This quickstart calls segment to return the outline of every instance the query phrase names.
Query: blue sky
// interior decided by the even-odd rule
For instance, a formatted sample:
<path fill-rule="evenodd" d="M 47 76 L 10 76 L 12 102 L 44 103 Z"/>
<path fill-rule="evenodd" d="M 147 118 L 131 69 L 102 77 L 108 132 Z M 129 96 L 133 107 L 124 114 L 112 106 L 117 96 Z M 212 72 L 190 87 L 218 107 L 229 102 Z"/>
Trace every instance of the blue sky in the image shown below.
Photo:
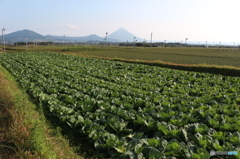
<path fill-rule="evenodd" d="M 96 34 L 103 37 L 107 31 L 110 34 L 120 28 L 124 28 L 140 38 L 150 39 L 151 31 L 153 34 L 153 40 L 184 41 L 186 37 L 191 41 L 211 41 L 217 43 L 221 42 L 240 43 L 240 23 L 239 19 L 240 13 L 240 0 L 39 0 L 0 0 L 0 28 L 6 28 L 5 34 L 24 29 L 29 29 L 37 32 L 43 35 L 56 35 L 77 36 L 86 36 L 90 34 Z"/>

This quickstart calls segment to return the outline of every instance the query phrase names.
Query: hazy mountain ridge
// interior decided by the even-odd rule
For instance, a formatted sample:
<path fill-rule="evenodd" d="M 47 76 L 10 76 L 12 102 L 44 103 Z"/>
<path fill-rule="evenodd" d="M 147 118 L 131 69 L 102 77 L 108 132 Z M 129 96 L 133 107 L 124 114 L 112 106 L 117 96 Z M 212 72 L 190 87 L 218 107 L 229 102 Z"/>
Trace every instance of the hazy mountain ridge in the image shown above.
<path fill-rule="evenodd" d="M 76 42 L 74 41 L 81 42 L 94 41 L 99 42 L 103 42 L 105 41 L 105 37 L 101 37 L 95 34 L 92 34 L 87 36 L 75 37 L 65 36 L 60 36 L 48 35 L 44 36 L 31 30 L 25 29 L 26 30 L 22 30 L 11 33 L 4 35 L 4 38 L 6 42 L 18 42 L 33 41 L 39 42 L 42 41 L 47 41 L 64 42 L 62 41 L 71 42 Z M 134 35 L 132 34 L 126 30 L 122 28 L 121 28 L 116 31 L 112 33 L 107 37 L 107 41 L 110 42 L 133 42 L 133 38 L 137 36 Z M 136 39 L 138 40 L 136 41 L 142 41 L 144 40 L 137 37 Z M 2 40 L 2 36 L 0 36 L 1 42 Z"/>

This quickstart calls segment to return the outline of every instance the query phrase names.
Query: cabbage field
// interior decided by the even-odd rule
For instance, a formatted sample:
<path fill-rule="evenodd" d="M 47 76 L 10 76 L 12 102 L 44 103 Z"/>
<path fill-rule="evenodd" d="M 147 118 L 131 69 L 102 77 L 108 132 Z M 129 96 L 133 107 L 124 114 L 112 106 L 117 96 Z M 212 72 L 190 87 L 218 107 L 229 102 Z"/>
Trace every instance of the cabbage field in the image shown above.
<path fill-rule="evenodd" d="M 38 101 L 39 105 L 45 105 L 49 114 L 68 124 L 70 128 L 81 134 L 87 135 L 96 150 L 106 155 L 106 158 L 156 159 L 161 158 L 200 158 L 198 159 L 210 158 L 210 151 L 240 151 L 240 78 L 203 73 L 189 72 L 138 64 L 132 64 L 120 62 L 81 57 L 43 52 L 27 52 L 22 53 L 0 54 L 0 62 L 16 79 L 24 90 L 32 97 Z"/>

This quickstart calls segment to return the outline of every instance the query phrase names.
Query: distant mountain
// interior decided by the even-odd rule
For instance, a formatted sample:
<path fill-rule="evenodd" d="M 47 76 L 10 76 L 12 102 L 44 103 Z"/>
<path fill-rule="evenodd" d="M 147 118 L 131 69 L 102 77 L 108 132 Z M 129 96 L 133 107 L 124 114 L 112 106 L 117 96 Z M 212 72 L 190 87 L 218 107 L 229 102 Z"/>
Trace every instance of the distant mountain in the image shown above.
<path fill-rule="evenodd" d="M 134 37 L 136 37 L 136 40 L 139 41 L 143 41 L 143 39 L 139 38 L 123 28 L 121 28 L 116 31 L 112 33 L 108 36 L 108 38 L 117 39 L 121 42 L 128 42 L 126 41 L 130 42 L 133 42 Z"/>
<path fill-rule="evenodd" d="M 35 41 L 39 42 L 42 41 L 46 41 L 63 42 L 64 40 L 67 42 L 76 42 L 74 41 L 81 42 L 103 42 L 105 38 L 106 37 L 99 37 L 98 35 L 94 34 L 92 34 L 88 36 L 77 37 L 61 36 L 48 35 L 44 36 L 40 34 L 30 30 L 24 29 L 26 30 L 22 30 L 11 33 L 4 35 L 4 37 L 5 41 L 9 43 L 14 42 L 25 42 L 26 40 L 29 41 Z M 120 29 L 116 31 L 109 35 L 107 39 L 109 43 L 110 42 L 132 42 L 134 37 L 136 37 L 137 41 L 143 41 L 143 39 L 141 39 L 132 34 L 126 30 L 122 28 L 120 28 Z M 2 41 L 2 36 L 0 36 L 0 41 Z"/>
<path fill-rule="evenodd" d="M 18 31 L 8 34 L 4 35 L 4 38 L 6 42 L 25 42 L 26 40 L 29 41 L 48 41 L 63 42 L 64 40 L 67 42 L 72 42 L 76 41 L 80 42 L 93 41 L 104 41 L 104 38 L 96 35 L 92 35 L 81 37 L 73 37 L 65 36 L 67 37 L 62 36 L 58 36 L 48 35 L 44 36 L 33 31 L 25 29 L 25 30 Z M 117 41 L 118 40 L 112 39 L 113 41 Z M 2 35 L 0 38 L 1 39 L 2 39 Z"/>
<path fill-rule="evenodd" d="M 60 36 L 46 35 L 45 37 L 48 39 L 54 39 L 56 41 L 62 41 L 64 40 L 70 42 L 68 41 L 72 41 L 85 42 L 90 40 L 95 41 L 101 41 L 105 40 L 103 38 L 96 35 L 92 35 L 80 37 L 72 37 L 66 36 L 64 39 L 64 36 Z"/>
<path fill-rule="evenodd" d="M 93 41 L 97 41 L 101 42 L 105 40 L 104 39 L 103 37 L 99 37 L 99 36 L 95 34 L 92 34 L 88 36 L 78 37 L 72 37 L 66 36 L 65 39 L 66 41 L 71 42 L 69 41 L 74 42 L 74 41 L 81 42 Z M 46 35 L 45 37 L 50 40 L 51 39 L 55 39 L 55 41 L 62 41 L 64 40 L 64 36 L 60 36 Z M 112 42 L 116 42 L 119 40 L 113 39 L 108 39 L 108 41 Z"/>
<path fill-rule="evenodd" d="M 14 41 L 12 42 L 20 41 L 18 42 L 22 41 L 26 41 L 27 38 L 28 41 L 35 40 L 42 40 L 46 38 L 42 35 L 30 30 L 25 29 L 25 30 L 18 31 L 4 35 L 4 38 L 6 42 L 11 42 Z M 2 40 L 2 35 L 1 38 Z"/>

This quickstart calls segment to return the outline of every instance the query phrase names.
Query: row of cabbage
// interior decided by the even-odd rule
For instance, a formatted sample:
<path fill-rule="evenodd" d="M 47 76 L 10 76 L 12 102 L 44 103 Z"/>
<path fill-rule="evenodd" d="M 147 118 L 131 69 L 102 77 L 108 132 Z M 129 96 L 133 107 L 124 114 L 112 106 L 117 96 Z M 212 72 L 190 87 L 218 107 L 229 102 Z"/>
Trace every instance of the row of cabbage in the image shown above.
<path fill-rule="evenodd" d="M 1 63 L 17 80 L 24 89 L 34 98 L 38 100 L 40 105 L 44 105 L 48 107 L 49 114 L 58 118 L 80 133 L 88 136 L 90 140 L 94 141 L 94 145 L 96 149 L 105 153 L 109 153 L 107 157 L 118 158 L 165 158 L 169 157 L 184 158 L 210 158 L 209 152 L 212 150 L 219 151 L 231 151 L 235 150 L 240 151 L 240 113 L 239 109 L 240 101 L 240 78 L 209 74 L 181 71 L 137 64 L 131 64 L 97 59 L 72 56 L 43 52 L 30 52 L 26 53 L 1 54 L 0 59 Z"/>

